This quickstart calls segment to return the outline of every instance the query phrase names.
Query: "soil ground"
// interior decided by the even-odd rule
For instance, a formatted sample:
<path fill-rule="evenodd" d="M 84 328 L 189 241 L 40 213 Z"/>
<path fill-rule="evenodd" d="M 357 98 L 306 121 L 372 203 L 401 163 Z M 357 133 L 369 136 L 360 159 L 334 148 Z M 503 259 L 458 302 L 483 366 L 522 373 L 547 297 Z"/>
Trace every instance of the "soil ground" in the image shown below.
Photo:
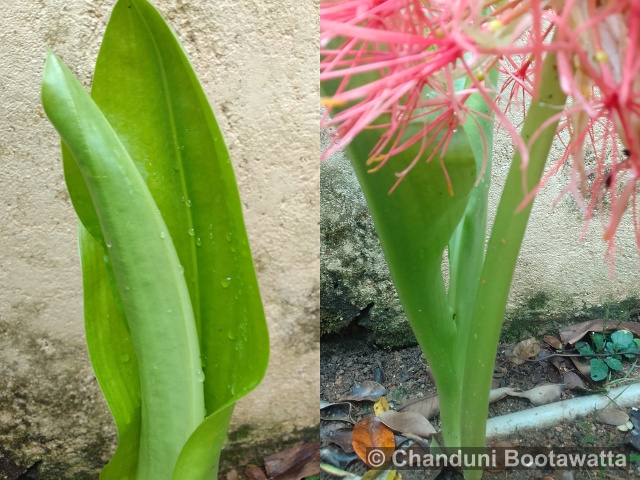
<path fill-rule="evenodd" d="M 419 348 L 414 347 L 396 351 L 386 351 L 377 349 L 364 339 L 335 338 L 323 339 L 321 354 L 321 401 L 336 402 L 340 397 L 349 393 L 356 382 L 375 380 L 388 390 L 387 398 L 391 408 L 404 400 L 435 393 L 435 387 L 429 378 L 427 362 Z M 575 421 L 563 423 L 543 430 L 523 431 L 511 436 L 492 440 L 491 444 L 498 441 L 525 446 L 563 447 L 577 449 L 588 447 L 607 447 L 621 450 L 626 453 L 638 453 L 630 446 L 625 444 L 625 435 L 615 427 L 596 421 L 594 414 Z M 505 352 L 509 352 L 515 344 L 502 343 L 499 347 L 496 363 L 496 386 L 509 386 L 524 390 L 530 389 L 540 382 L 562 383 L 562 378 L 555 367 L 546 361 L 526 363 L 522 365 L 516 365 L 506 358 Z M 483 480 L 511 479 L 516 480 L 540 480 L 625 479 L 640 478 L 640 470 L 634 465 L 629 470 L 583 471 L 520 470 L 495 473 L 484 472 Z M 496 416 L 532 408 L 528 399 L 507 397 L 490 405 L 489 417 Z M 356 408 L 351 415 L 357 422 L 372 412 L 372 402 L 352 402 Z M 404 480 L 434 478 L 438 472 L 401 471 Z M 437 480 L 452 479 L 463 479 L 461 474 L 449 471 L 441 473 Z M 577 395 L 572 391 L 565 390 L 562 395 L 563 400 Z M 436 416 L 431 422 L 439 431 L 439 420 Z M 354 466 L 356 470 L 365 468 L 362 464 Z M 625 363 L 625 371 L 630 366 Z"/>

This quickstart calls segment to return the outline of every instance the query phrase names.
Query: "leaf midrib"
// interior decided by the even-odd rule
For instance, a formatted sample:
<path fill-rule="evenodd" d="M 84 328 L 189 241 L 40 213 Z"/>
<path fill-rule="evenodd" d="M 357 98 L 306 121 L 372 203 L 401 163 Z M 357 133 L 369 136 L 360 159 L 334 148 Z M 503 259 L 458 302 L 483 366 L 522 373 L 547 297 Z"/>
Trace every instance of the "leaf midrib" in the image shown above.
<path fill-rule="evenodd" d="M 184 172 L 184 159 L 178 144 L 178 139 L 175 118 L 172 106 L 170 93 L 165 66 L 160 50 L 155 37 L 144 16 L 140 11 L 138 6 L 133 1 L 133 7 L 136 13 L 140 18 L 151 40 L 160 71 L 163 90 L 162 94 L 165 99 L 168 112 L 168 116 L 175 153 L 179 164 L 179 169 L 180 183 L 184 198 L 183 207 L 185 211 L 188 229 L 196 231 L 191 210 L 187 205 L 189 200 L 189 193 Z M 195 239 L 195 235 L 189 238 L 190 249 L 192 266 L 194 274 L 194 280 L 193 297 L 192 307 L 196 323 L 196 328 L 200 342 L 201 328 L 200 285 L 200 278 L 197 257 Z"/>

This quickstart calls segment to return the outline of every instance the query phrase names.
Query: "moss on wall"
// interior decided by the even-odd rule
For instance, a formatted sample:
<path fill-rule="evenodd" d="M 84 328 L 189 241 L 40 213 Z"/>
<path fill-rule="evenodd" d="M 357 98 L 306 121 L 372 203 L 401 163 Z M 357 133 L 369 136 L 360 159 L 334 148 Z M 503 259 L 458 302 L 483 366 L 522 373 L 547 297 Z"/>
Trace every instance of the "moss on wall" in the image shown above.
<path fill-rule="evenodd" d="M 240 470 L 249 463 L 263 467 L 263 460 L 265 456 L 284 451 L 302 443 L 319 441 L 319 426 L 287 431 L 282 424 L 268 424 L 254 425 L 244 424 L 229 433 L 228 440 L 222 453 L 219 470 L 221 475 L 232 469 Z"/>
<path fill-rule="evenodd" d="M 501 342 L 517 342 L 530 337 L 540 337 L 546 335 L 558 335 L 558 330 L 562 327 L 594 319 L 606 319 L 612 321 L 640 321 L 640 297 L 632 295 L 621 300 L 592 305 L 584 304 L 578 308 L 566 308 L 573 303 L 571 299 L 554 298 L 551 293 L 541 291 L 534 294 L 519 305 L 507 313 L 501 336 Z"/>

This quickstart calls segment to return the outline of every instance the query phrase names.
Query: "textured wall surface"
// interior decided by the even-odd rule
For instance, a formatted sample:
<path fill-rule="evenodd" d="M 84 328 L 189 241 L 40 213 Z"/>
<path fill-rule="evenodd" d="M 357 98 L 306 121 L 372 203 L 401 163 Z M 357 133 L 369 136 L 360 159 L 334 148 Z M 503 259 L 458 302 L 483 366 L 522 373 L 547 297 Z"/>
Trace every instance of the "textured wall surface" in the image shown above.
<path fill-rule="evenodd" d="M 259 2 L 247 0 L 157 0 L 152 2 L 179 36 L 208 96 L 226 140 L 235 168 L 272 340 L 272 359 L 264 383 L 237 406 L 233 424 L 263 425 L 275 434 L 318 424 L 319 313 L 319 186 L 317 114 L 318 90 L 318 0 Z M 46 419 L 65 416 L 55 402 L 77 401 L 74 424 L 88 421 L 85 416 L 97 418 L 98 425 L 108 424 L 108 412 L 97 391 L 83 343 L 81 278 L 76 248 L 76 219 L 63 182 L 58 136 L 45 117 L 38 98 L 46 47 L 51 47 L 89 89 L 102 34 L 115 0 L 35 0 L 27 2 L 0 1 L 0 353 L 0 433 L 23 431 L 47 436 Z M 29 426 L 14 416 L 30 417 Z"/>
<path fill-rule="evenodd" d="M 514 276 L 506 317 L 519 316 L 565 315 L 578 316 L 578 310 L 607 302 L 615 302 L 640 296 L 640 277 L 639 260 L 631 218 L 627 215 L 620 226 L 616 240 L 614 276 L 605 258 L 607 245 L 603 240 L 601 219 L 597 215 L 586 228 L 584 215 L 573 198 L 560 195 L 569 181 L 569 168 L 556 174 L 539 194 L 534 205 Z M 344 152 L 339 152 L 321 165 L 321 289 L 322 301 L 321 324 L 322 334 L 335 332 L 355 323 L 365 327 L 379 345 L 394 348 L 416 343 L 403 313 L 386 264 L 382 264 L 382 251 L 356 177 Z M 489 201 L 489 223 L 495 213 L 513 153 L 510 140 L 505 134 L 497 133 L 494 144 L 492 182 Z M 556 141 L 550 153 L 550 159 L 560 158 L 563 153 L 561 143 Z"/>

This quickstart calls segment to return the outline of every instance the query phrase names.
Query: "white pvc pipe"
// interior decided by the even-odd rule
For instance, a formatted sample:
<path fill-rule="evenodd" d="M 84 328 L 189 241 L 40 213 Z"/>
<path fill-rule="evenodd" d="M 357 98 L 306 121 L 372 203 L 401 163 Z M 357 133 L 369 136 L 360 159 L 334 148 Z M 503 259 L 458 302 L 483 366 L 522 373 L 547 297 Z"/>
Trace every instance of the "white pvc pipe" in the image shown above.
<path fill-rule="evenodd" d="M 616 405 L 622 408 L 640 407 L 640 383 L 636 383 L 629 386 L 616 387 L 605 394 L 579 397 L 488 419 L 486 434 L 487 438 L 509 435 L 520 430 L 541 429 L 554 426 L 563 421 L 571 421 L 578 417 L 583 417 L 597 410 L 605 408 L 609 404 Z"/>

